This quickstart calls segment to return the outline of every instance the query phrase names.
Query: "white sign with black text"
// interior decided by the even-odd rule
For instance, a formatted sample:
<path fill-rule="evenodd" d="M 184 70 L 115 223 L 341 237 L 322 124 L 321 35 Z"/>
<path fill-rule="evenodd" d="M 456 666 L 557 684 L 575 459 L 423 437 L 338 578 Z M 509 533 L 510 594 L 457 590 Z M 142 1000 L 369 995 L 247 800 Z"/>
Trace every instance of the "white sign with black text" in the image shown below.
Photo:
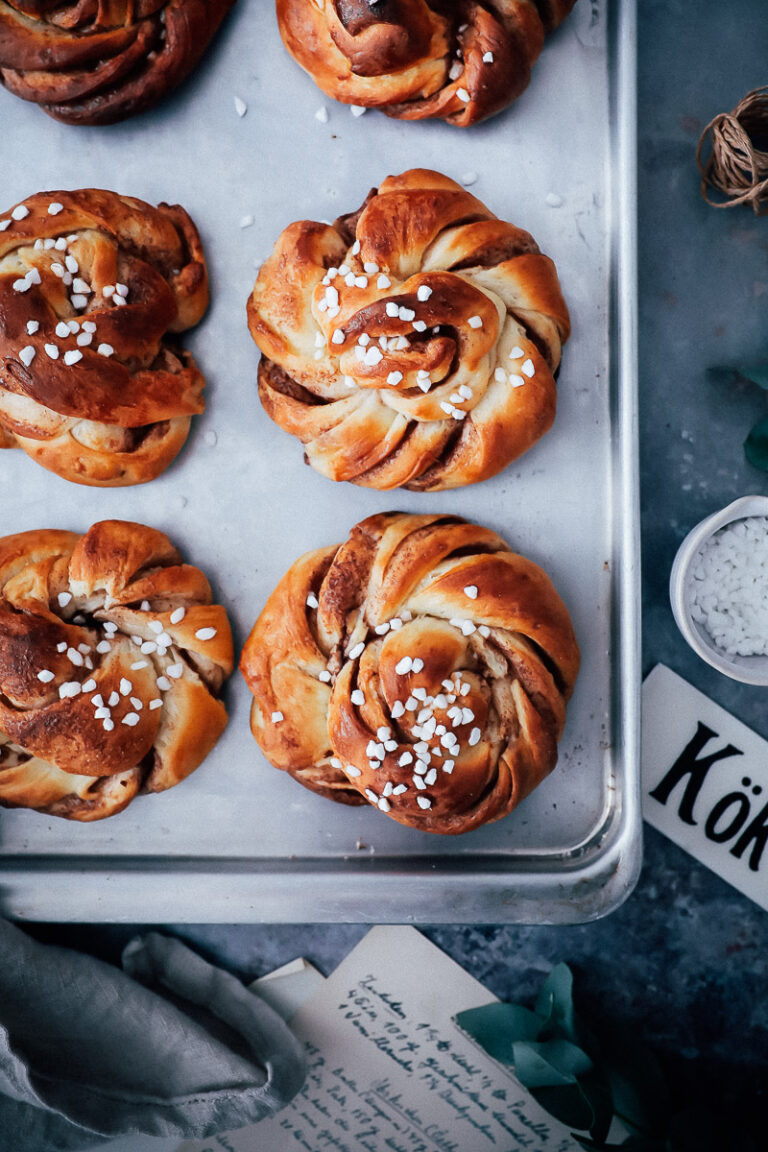
<path fill-rule="evenodd" d="M 768 909 L 768 743 L 758 735 L 664 665 L 656 665 L 643 684 L 643 734 L 642 777 L 644 818 L 653 826 L 763 908 Z"/>

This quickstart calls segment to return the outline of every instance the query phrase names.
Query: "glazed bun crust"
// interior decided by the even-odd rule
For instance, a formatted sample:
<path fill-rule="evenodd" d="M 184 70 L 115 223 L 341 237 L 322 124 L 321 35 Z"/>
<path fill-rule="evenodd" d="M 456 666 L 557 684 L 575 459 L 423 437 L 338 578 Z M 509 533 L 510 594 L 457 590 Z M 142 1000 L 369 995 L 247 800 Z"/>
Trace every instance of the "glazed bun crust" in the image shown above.
<path fill-rule="evenodd" d="M 171 463 L 187 439 L 192 416 L 202 412 L 204 380 L 192 356 L 179 345 L 176 335 L 198 323 L 208 306 L 208 273 L 200 239 L 192 220 L 181 207 L 162 204 L 157 207 L 106 190 L 40 192 L 0 216 L 0 447 L 19 447 L 44 467 L 73 482 L 96 486 L 124 486 L 151 481 Z"/>
<path fill-rule="evenodd" d="M 307 461 L 325 476 L 374 488 L 431 491 L 471 484 L 493 476 L 536 443 L 553 424 L 556 404 L 555 376 L 571 326 L 553 261 L 540 252 L 531 234 L 494 216 L 482 202 L 449 178 L 425 169 L 386 179 L 359 211 L 329 224 L 303 220 L 287 227 L 261 269 L 247 308 L 250 331 L 262 354 L 258 389 L 264 409 L 277 424 L 303 442 Z"/>
<path fill-rule="evenodd" d="M 316 793 L 347 804 L 372 803 L 398 822 L 426 832 L 458 835 L 505 816 L 546 777 L 556 763 L 558 744 L 579 665 L 579 653 L 569 615 L 548 576 L 532 562 L 516 554 L 496 533 L 456 517 L 390 513 L 373 516 L 355 526 L 345 544 L 306 554 L 289 569 L 267 602 L 245 646 L 240 667 L 254 697 L 251 716 L 252 734 L 270 762 Z"/>
<path fill-rule="evenodd" d="M 28 531 L 0 539 L 0 806 L 28 808 L 81 821 L 102 819 L 124 809 L 139 792 L 158 792 L 178 784 L 201 763 L 221 735 L 228 719 L 219 693 L 233 666 L 232 634 L 224 608 L 213 603 L 209 583 L 199 569 L 185 564 L 165 534 L 136 523 L 103 520 L 83 535 L 53 530 Z"/>
<path fill-rule="evenodd" d="M 235 0 L 0 0 L 0 80 L 7 89 L 25 100 L 36 102 L 52 117 L 73 125 L 107 125 L 148 109 L 181 83 L 195 68 Z"/>
<path fill-rule="evenodd" d="M 438 118 L 465 128 L 497 113 L 516 100 L 528 84 L 545 39 L 567 16 L 577 0 L 377 0 L 277 0 L 278 23 L 287 50 L 327 95 L 341 102 L 380 109 L 396 118 L 408 120 Z"/>

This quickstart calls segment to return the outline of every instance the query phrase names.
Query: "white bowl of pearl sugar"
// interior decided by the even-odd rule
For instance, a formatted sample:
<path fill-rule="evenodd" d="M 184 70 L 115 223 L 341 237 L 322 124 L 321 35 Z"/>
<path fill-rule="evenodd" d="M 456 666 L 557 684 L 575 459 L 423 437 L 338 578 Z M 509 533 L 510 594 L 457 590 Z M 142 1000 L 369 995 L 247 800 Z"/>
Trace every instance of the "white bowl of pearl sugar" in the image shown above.
<path fill-rule="evenodd" d="M 768 686 L 768 496 L 745 496 L 704 520 L 692 530 L 680 545 L 670 575 L 670 599 L 676 623 L 690 646 L 709 664 L 729 677 L 748 684 Z"/>

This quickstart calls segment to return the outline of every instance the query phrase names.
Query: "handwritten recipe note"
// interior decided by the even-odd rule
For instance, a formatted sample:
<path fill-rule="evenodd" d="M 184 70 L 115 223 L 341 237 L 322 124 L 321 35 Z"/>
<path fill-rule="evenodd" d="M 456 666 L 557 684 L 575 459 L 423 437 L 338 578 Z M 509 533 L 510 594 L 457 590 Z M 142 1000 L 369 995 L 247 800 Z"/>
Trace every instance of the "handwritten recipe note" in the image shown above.
<path fill-rule="evenodd" d="M 186 1141 L 178 1152 L 453 1152 L 578 1152 L 567 1130 L 549 1118 L 517 1082 L 458 1030 L 451 1019 L 459 1011 L 489 1003 L 496 998 L 415 930 L 407 927 L 376 927 L 366 937 L 291 1020 L 291 1026 L 306 1044 L 310 1071 L 301 1094 L 278 1115 L 255 1126 L 203 1141 Z"/>

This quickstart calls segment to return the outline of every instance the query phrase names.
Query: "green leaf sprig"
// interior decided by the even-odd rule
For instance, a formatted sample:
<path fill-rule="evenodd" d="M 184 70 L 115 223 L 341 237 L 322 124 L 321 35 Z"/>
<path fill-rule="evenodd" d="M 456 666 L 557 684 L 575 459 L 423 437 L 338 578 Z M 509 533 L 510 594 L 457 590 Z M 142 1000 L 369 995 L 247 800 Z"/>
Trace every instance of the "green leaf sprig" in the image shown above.
<path fill-rule="evenodd" d="M 613 1149 L 635 1152 L 752 1152 L 758 1152 L 758 1145 L 730 1119 L 725 1144 L 720 1120 L 700 1101 L 688 1108 L 671 1086 L 654 1054 L 628 1029 L 601 1026 L 599 1036 L 576 1014 L 573 998 L 573 975 L 568 965 L 561 963 L 546 977 L 533 1008 L 498 1002 L 457 1014 L 455 1023 L 496 1061 L 513 1069 L 517 1079 L 527 1088 L 543 1109 L 572 1130 L 573 1139 L 589 1152 L 606 1152 Z M 609 1132 L 616 1121 L 624 1136 L 609 1144 Z"/>

